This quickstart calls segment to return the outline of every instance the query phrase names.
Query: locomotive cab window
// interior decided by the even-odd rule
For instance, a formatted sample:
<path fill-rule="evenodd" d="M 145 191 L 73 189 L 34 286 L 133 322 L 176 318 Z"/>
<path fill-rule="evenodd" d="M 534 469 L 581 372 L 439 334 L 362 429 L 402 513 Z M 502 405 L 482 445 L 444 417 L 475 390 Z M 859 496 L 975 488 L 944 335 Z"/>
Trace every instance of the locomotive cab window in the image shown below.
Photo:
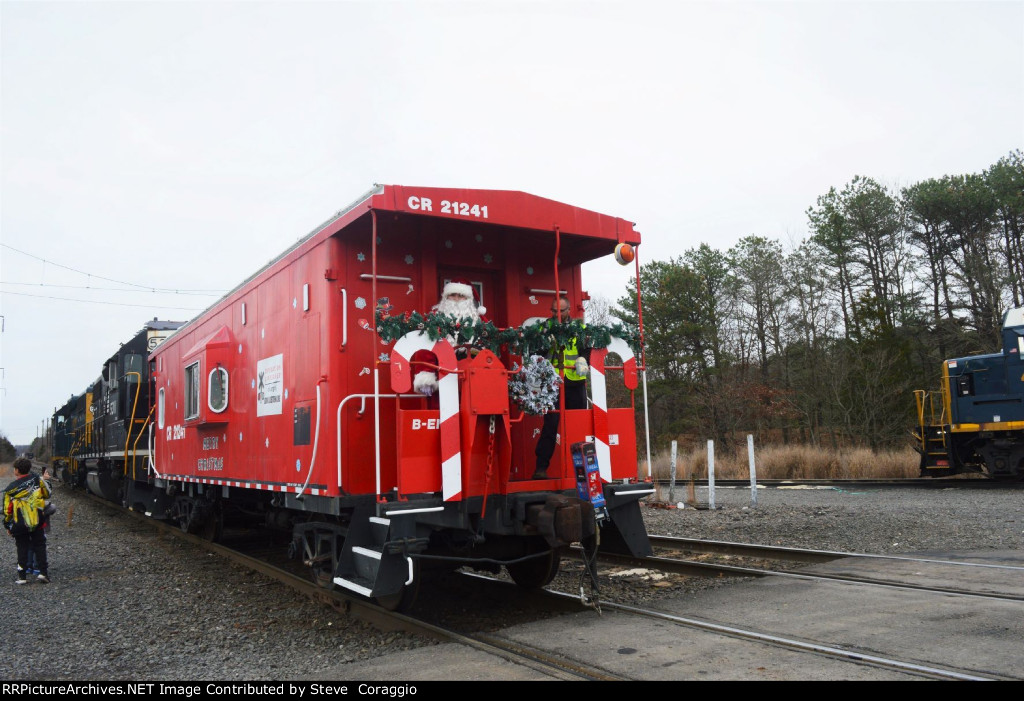
<path fill-rule="evenodd" d="M 221 413 L 227 408 L 228 402 L 228 385 L 229 377 L 226 369 L 218 366 L 212 370 L 209 375 L 208 394 L 208 405 L 211 411 L 215 413 Z"/>
<path fill-rule="evenodd" d="M 185 368 L 185 387 L 184 398 L 185 420 L 196 419 L 199 415 L 200 376 L 199 373 L 199 362 L 195 362 Z"/>
<path fill-rule="evenodd" d="M 962 397 L 974 395 L 974 378 L 973 373 L 967 373 L 960 376 L 955 379 L 957 391 L 957 395 Z"/>
<path fill-rule="evenodd" d="M 131 353 L 124 356 L 125 375 L 128 382 L 138 382 L 143 372 L 144 364 L 144 357 L 140 354 Z M 136 375 L 128 373 L 138 373 Z"/>

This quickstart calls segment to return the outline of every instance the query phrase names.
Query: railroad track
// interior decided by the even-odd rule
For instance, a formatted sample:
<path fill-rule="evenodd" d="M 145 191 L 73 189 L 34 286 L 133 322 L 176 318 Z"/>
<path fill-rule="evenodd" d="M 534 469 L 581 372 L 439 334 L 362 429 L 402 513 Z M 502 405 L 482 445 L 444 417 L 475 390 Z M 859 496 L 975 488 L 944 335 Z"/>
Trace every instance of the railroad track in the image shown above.
<path fill-rule="evenodd" d="M 602 552 L 600 559 L 607 564 L 648 568 L 678 575 L 714 577 L 786 577 L 808 580 L 836 581 L 961 596 L 1024 602 L 1024 592 L 985 592 L 957 587 L 915 583 L 893 579 L 851 574 L 818 572 L 809 573 L 796 570 L 733 564 L 723 561 L 696 560 L 662 556 L 638 558 Z M 921 565 L 936 565 L 966 568 L 986 568 L 1024 575 L 1024 567 L 904 556 L 879 555 L 818 550 L 660 536 L 650 536 L 652 547 L 671 552 L 694 552 L 728 559 L 739 558 L 749 561 L 793 562 L 803 565 L 828 562 L 846 558 L 888 561 Z"/>
<path fill-rule="evenodd" d="M 536 671 L 547 678 L 570 680 L 609 680 L 634 678 L 614 665 L 602 664 L 588 653 L 580 654 L 578 660 L 546 649 L 548 641 L 542 640 L 535 645 L 505 638 L 500 630 L 490 633 L 462 632 L 414 617 L 386 611 L 360 599 L 318 587 L 304 577 L 267 562 L 265 552 L 255 557 L 182 533 L 179 529 L 136 514 L 130 514 L 140 523 L 175 536 L 267 576 L 310 598 L 384 630 L 400 632 L 464 645 Z M 655 620 L 661 625 L 677 626 L 719 636 L 744 640 L 751 644 L 819 656 L 925 678 L 956 680 L 1019 679 L 1011 676 L 951 668 L 888 656 L 884 653 L 780 635 L 744 626 L 734 626 L 615 601 L 601 601 L 602 609 L 624 615 Z M 784 562 L 823 562 L 849 557 L 849 553 L 781 548 L 734 543 L 717 543 L 684 539 L 654 537 L 656 547 L 725 552 L 725 557 Z M 566 611 L 585 612 L 585 607 L 566 604 L 578 601 L 578 595 L 566 592 L 550 592 L 536 598 L 552 602 L 543 617 L 554 616 Z M 777 576 L 779 571 L 763 570 L 753 574 L 756 568 L 726 565 L 733 568 L 731 576 Z M 709 568 L 706 563 L 687 563 L 688 573 L 717 576 L 722 571 Z M 640 560 L 641 566 L 657 568 L 674 558 Z M 108 502 L 96 499 L 96 503 L 122 514 L 129 514 Z M 896 561 L 924 562 L 921 558 L 883 557 Z"/>
<path fill-rule="evenodd" d="M 939 478 L 920 477 L 916 478 L 821 479 L 757 479 L 756 483 L 759 488 L 833 488 L 840 489 L 895 488 L 945 489 L 953 488 L 976 489 L 1024 489 L 1024 480 L 996 480 L 981 477 Z M 750 488 L 749 479 L 716 479 L 714 483 L 716 487 L 729 488 Z M 677 479 L 674 488 L 684 495 L 691 480 Z M 652 482 L 665 490 L 672 485 L 669 479 L 657 479 Z M 707 479 L 692 480 L 693 486 L 707 488 L 709 483 Z"/>
<path fill-rule="evenodd" d="M 529 668 L 553 679 L 599 681 L 625 680 L 629 678 L 575 660 L 571 660 L 540 648 L 482 633 L 465 633 L 431 623 L 421 618 L 386 610 L 366 600 L 337 589 L 329 590 L 319 586 L 297 573 L 298 567 L 289 567 L 276 551 L 263 547 L 255 549 L 249 544 L 242 544 L 246 552 L 182 532 L 180 528 L 119 507 L 87 492 L 82 495 L 93 502 L 162 534 L 169 535 L 263 575 L 309 598 L 385 631 L 393 631 L 420 636 L 446 643 L 457 643 Z"/>
<path fill-rule="evenodd" d="M 604 608 L 701 631 L 813 654 L 931 679 L 957 681 L 1002 681 L 1019 680 L 1019 678 L 996 675 L 986 676 L 971 674 L 958 670 L 916 663 L 831 645 L 820 644 L 783 636 L 767 634 L 752 629 L 723 625 L 690 617 L 679 616 L 653 609 L 611 602 L 603 602 Z M 550 591 L 553 596 L 573 598 L 572 594 L 566 592 Z"/>
<path fill-rule="evenodd" d="M 618 612 L 628 616 L 639 617 L 678 627 L 740 640 L 776 648 L 821 656 L 844 662 L 860 664 L 921 678 L 952 681 L 1002 681 L 1019 680 L 1019 677 L 996 674 L 977 674 L 954 668 L 925 664 L 841 646 L 825 644 L 738 626 L 725 625 L 697 618 L 677 615 L 653 608 L 622 603 L 610 600 L 602 600 L 599 607 L 604 611 Z M 514 588 L 509 581 L 477 573 L 465 573 L 467 577 L 483 581 L 492 586 Z M 542 594 L 556 601 L 579 600 L 579 594 L 546 588 Z M 489 640 L 501 641 L 499 636 L 487 636 Z"/>

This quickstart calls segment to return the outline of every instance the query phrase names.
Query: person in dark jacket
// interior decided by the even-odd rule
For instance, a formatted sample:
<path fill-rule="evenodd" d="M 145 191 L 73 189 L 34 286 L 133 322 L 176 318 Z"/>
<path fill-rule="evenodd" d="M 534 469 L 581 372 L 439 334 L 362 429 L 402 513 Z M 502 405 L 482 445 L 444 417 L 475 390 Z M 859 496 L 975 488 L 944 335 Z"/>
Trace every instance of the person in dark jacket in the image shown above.
<path fill-rule="evenodd" d="M 37 580 L 41 583 L 49 583 L 43 509 L 50 494 L 50 488 L 47 482 L 48 474 L 45 469 L 41 477 L 31 473 L 31 461 L 25 458 L 20 458 L 13 463 L 17 478 L 8 485 L 4 492 L 3 509 L 3 519 L 5 527 L 16 542 L 18 559 L 18 567 L 16 585 L 28 584 L 28 568 L 30 551 L 34 554 L 35 559 L 34 566 L 38 571 Z"/>

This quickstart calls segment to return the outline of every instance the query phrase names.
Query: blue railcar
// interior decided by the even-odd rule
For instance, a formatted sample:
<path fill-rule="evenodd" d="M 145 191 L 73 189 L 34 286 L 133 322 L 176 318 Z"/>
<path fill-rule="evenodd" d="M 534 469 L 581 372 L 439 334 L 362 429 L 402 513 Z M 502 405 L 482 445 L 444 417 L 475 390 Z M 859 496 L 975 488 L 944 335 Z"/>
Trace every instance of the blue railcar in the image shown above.
<path fill-rule="evenodd" d="M 1024 341 L 1024 307 L 1009 310 L 1004 316 L 1002 330 L 1002 352 L 949 359 L 943 362 L 941 387 L 938 392 L 916 391 L 919 429 L 916 448 L 921 454 L 921 476 L 944 476 L 973 472 L 996 478 L 1024 479 Z"/>

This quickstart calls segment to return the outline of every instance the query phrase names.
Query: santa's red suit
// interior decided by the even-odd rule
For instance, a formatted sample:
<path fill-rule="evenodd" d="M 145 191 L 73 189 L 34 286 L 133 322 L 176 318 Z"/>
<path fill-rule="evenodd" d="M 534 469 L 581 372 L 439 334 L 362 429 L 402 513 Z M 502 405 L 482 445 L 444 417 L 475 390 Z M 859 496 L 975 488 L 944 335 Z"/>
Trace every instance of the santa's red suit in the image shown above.
<path fill-rule="evenodd" d="M 448 315 L 458 320 L 468 319 L 471 324 L 486 320 L 486 308 L 479 305 L 473 286 L 467 280 L 454 280 L 445 284 L 440 302 L 432 308 L 431 313 Z M 420 350 L 415 352 L 410 359 L 414 391 L 432 397 L 437 391 L 438 376 L 436 367 L 438 363 L 436 355 L 429 350 Z M 455 339 L 448 338 L 454 345 Z"/>

